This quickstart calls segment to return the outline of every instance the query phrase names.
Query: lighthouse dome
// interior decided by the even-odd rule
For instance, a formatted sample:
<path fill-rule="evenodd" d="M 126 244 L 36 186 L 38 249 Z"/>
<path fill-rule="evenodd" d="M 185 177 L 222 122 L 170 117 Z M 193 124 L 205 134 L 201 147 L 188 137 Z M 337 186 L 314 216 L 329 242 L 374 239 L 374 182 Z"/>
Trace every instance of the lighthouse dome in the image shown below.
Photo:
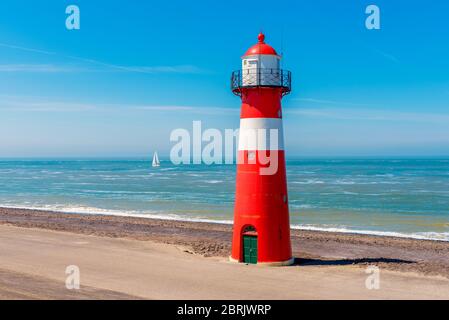
<path fill-rule="evenodd" d="M 231 79 L 231 88 L 234 93 L 241 96 L 243 91 L 256 87 L 265 87 L 281 89 L 282 95 L 288 94 L 291 89 L 291 72 L 284 70 L 282 70 L 280 64 L 281 56 L 277 54 L 274 48 L 264 43 L 265 37 L 261 32 L 258 37 L 258 43 L 247 50 L 244 56 L 241 57 L 241 69 L 233 72 Z"/>
<path fill-rule="evenodd" d="M 259 55 L 278 55 L 274 48 L 264 42 L 265 36 L 262 32 L 258 36 L 258 43 L 249 48 L 246 52 L 244 56 Z"/>

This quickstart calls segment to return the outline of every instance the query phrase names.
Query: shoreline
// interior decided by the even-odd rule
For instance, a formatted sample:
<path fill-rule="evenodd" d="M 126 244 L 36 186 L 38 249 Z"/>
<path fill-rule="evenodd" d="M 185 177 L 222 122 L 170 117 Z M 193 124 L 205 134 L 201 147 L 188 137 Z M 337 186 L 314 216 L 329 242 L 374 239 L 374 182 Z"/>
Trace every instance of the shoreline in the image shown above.
<path fill-rule="evenodd" d="M 0 209 L 25 210 L 48 212 L 51 212 L 57 214 L 68 214 L 108 216 L 124 217 L 148 219 L 167 221 L 189 222 L 196 223 L 204 223 L 228 225 L 232 225 L 233 224 L 232 220 L 216 220 L 204 218 L 184 218 L 179 216 L 166 214 L 165 216 L 148 213 L 128 213 L 123 211 L 111 210 L 96 208 L 98 211 L 89 211 L 83 212 L 79 209 L 75 210 L 57 210 L 34 207 L 16 206 L 4 206 L 0 205 Z M 291 230 L 319 232 L 324 232 L 354 235 L 363 235 L 381 237 L 387 237 L 419 240 L 432 241 L 449 242 L 449 239 L 443 239 L 436 237 L 425 236 L 419 233 L 404 233 L 393 231 L 380 231 L 355 229 L 353 230 L 345 228 L 332 227 L 326 228 L 307 225 L 299 225 L 291 224 Z"/>
<path fill-rule="evenodd" d="M 155 219 L 126 216 L 61 213 L 51 211 L 7 208 L 0 207 L 0 225 L 8 225 L 25 228 L 43 229 L 112 238 L 121 238 L 175 245 L 185 248 L 185 252 L 206 257 L 228 257 L 231 247 L 232 225 L 226 224 Z M 449 278 L 449 243 L 445 241 L 425 240 L 386 236 L 381 236 L 291 229 L 292 247 L 296 265 L 341 266 L 355 265 L 362 267 L 373 265 L 389 270 L 441 276 Z"/>

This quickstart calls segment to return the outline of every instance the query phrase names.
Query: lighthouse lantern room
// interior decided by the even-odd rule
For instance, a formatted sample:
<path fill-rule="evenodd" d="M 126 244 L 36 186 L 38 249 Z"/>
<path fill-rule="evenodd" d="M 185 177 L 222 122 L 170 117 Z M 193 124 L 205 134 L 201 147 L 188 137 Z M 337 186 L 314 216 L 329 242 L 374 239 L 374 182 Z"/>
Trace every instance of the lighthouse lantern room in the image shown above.
<path fill-rule="evenodd" d="M 240 118 L 240 124 L 234 217 L 232 252 L 230 257 L 231 261 L 249 263 L 276 265 L 287 265 L 293 262 L 290 239 L 290 229 L 282 119 L 281 98 L 291 91 L 291 73 L 280 68 L 280 57 L 273 47 L 265 43 L 265 37 L 261 32 L 258 37 L 258 43 L 248 49 L 242 59 L 242 69 L 232 72 L 231 85 L 232 92 L 241 97 L 242 102 Z M 276 169 L 271 171 L 265 169 L 272 166 Z M 268 165 L 266 159 L 270 159 Z"/>
<path fill-rule="evenodd" d="M 245 86 L 254 86 L 263 85 L 267 86 L 272 85 L 280 85 L 280 57 L 273 48 L 265 43 L 264 40 L 265 36 L 261 33 L 258 38 L 258 43 L 249 49 L 242 58 L 242 84 Z"/>

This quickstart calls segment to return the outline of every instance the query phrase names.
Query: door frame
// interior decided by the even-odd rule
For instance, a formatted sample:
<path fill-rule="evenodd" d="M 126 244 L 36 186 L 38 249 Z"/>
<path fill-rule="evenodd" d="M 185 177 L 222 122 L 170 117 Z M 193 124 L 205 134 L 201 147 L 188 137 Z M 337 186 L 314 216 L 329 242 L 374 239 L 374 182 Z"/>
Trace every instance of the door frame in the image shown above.
<path fill-rule="evenodd" d="M 250 262 L 245 262 L 245 255 L 244 238 L 245 236 L 255 238 L 256 240 L 256 265 L 258 261 L 259 250 L 258 245 L 258 234 L 256 228 L 252 225 L 246 225 L 242 228 L 241 237 L 241 249 L 242 247 L 241 254 L 241 262 L 248 263 L 252 263 Z"/>

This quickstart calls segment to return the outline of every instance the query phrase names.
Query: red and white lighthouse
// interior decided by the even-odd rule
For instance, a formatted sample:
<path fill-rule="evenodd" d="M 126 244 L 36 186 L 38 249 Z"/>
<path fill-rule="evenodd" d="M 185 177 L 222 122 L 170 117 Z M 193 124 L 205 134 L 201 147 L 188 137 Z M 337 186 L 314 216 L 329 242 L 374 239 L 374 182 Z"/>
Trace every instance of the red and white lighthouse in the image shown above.
<path fill-rule="evenodd" d="M 238 155 L 233 237 L 231 261 L 275 265 L 288 265 L 293 263 L 290 238 L 290 229 L 282 119 L 281 98 L 291 91 L 291 73 L 280 68 L 280 57 L 272 47 L 264 42 L 265 37 L 261 32 L 258 37 L 258 43 L 248 49 L 242 59 L 242 69 L 237 71 L 233 72 L 231 82 L 232 91 L 242 99 Z"/>

